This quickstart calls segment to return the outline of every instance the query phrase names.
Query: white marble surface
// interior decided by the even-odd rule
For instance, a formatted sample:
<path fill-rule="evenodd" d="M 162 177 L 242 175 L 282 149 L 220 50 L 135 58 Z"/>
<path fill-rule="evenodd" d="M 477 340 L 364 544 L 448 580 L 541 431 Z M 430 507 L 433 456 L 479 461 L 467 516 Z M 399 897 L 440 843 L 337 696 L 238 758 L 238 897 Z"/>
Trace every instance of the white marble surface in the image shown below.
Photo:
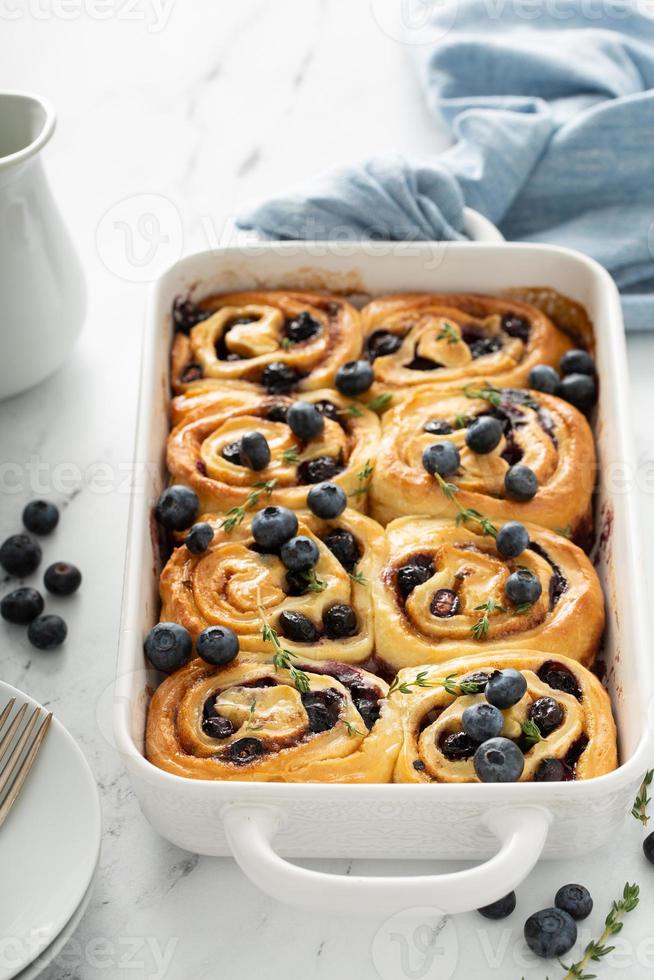
<path fill-rule="evenodd" d="M 100 978 L 207 980 L 215 976 L 354 978 L 457 977 L 554 978 L 564 974 L 557 966 L 522 958 L 521 924 L 528 913 L 550 903 L 557 886 L 572 879 L 588 884 L 597 902 L 589 927 L 596 931 L 611 900 L 627 879 L 641 883 L 644 903 L 630 918 L 614 954 L 595 971 L 603 978 L 644 977 L 654 973 L 654 869 L 640 855 L 641 830 L 630 817 L 614 848 L 567 865 L 541 864 L 520 891 L 518 911 L 502 924 L 490 924 L 473 914 L 459 917 L 448 928 L 444 953 L 425 955 L 424 935 L 391 922 L 330 920 L 284 907 L 260 894 L 229 860 L 196 858 L 157 838 L 143 818 L 109 740 L 105 693 L 112 680 L 118 628 L 141 330 L 147 281 L 172 257 L 229 238 L 233 213 L 245 201 L 295 181 L 332 162 L 388 149 L 421 155 L 442 147 L 443 140 L 421 103 L 404 48 L 380 30 L 367 4 L 341 0 L 290 0 L 279 4 L 242 0 L 238 3 L 125 0 L 2 4 L 0 87 L 33 89 L 51 98 L 60 112 L 59 130 L 46 156 L 49 175 L 82 254 L 92 297 L 85 332 L 68 364 L 43 386 L 0 405 L 0 534 L 17 531 L 23 502 L 36 495 L 46 495 L 64 505 L 60 529 L 45 543 L 45 560 L 70 559 L 84 570 L 83 588 L 75 598 L 48 603 L 66 616 L 71 631 L 64 650 L 47 654 L 30 648 L 22 631 L 2 624 L 0 631 L 0 676 L 50 705 L 79 741 L 97 777 L 102 797 L 105 829 L 102 862 L 92 903 L 73 941 L 44 975 L 48 980 L 94 980 Z M 654 531 L 651 501 L 644 494 L 654 455 L 650 408 L 654 336 L 630 337 L 629 348 L 645 543 Z M 160 225 L 139 224 L 140 215 L 153 209 Z M 352 867 L 363 873 L 380 869 L 372 862 L 357 861 Z M 324 862 L 335 870 L 349 871 L 349 862 Z M 651 549 L 645 551 L 650 577 L 653 565 Z M 405 862 L 398 873 L 421 865 Z"/>

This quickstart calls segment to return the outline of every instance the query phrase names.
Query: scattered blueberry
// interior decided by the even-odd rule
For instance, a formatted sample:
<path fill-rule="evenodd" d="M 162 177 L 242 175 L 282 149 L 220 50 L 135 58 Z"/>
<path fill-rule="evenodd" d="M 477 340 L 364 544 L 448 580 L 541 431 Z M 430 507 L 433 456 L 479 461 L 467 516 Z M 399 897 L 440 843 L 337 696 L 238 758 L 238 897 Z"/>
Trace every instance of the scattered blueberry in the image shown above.
<path fill-rule="evenodd" d="M 204 522 L 200 522 L 193 525 L 186 536 L 184 542 L 189 551 L 193 554 L 198 555 L 204 553 L 213 539 L 214 533 L 212 526 L 208 523 Z"/>
<path fill-rule="evenodd" d="M 310 338 L 319 332 L 321 324 L 316 320 L 306 311 L 301 311 L 295 318 L 286 322 L 285 327 L 286 336 L 295 343 L 301 342 Z"/>
<path fill-rule="evenodd" d="M 271 452 L 267 441 L 263 434 L 257 431 L 250 431 L 243 435 L 240 442 L 240 456 L 244 464 L 254 471 L 260 471 L 264 469 L 269 465 L 271 458 Z"/>
<path fill-rule="evenodd" d="M 556 394 L 560 380 L 558 372 L 551 366 L 544 364 L 538 364 L 530 372 L 528 378 L 528 387 L 547 394 Z"/>
<path fill-rule="evenodd" d="M 426 471 L 432 475 L 438 475 L 443 478 L 447 478 L 456 472 L 460 464 L 460 456 L 457 448 L 452 442 L 446 441 L 429 445 L 424 451 L 422 458 L 423 465 Z"/>
<path fill-rule="evenodd" d="M 361 553 L 356 539 L 352 533 L 344 528 L 336 528 L 332 530 L 323 538 L 323 542 L 334 555 L 346 571 L 351 572 L 361 556 Z"/>
<path fill-rule="evenodd" d="M 272 394 L 282 394 L 287 392 L 299 381 L 299 375 L 293 368 L 282 362 L 272 362 L 267 365 L 262 374 L 261 382 L 268 392 Z"/>
<path fill-rule="evenodd" d="M 336 373 L 335 380 L 336 388 L 344 395 L 352 397 L 362 394 L 371 387 L 374 377 L 373 370 L 369 362 L 364 360 L 348 361 L 340 367 Z"/>
<path fill-rule="evenodd" d="M 67 634 L 67 627 L 65 621 L 58 615 L 49 614 L 39 616 L 30 622 L 27 631 L 28 638 L 32 645 L 43 650 L 55 648 L 63 643 Z"/>
<path fill-rule="evenodd" d="M 307 504 L 311 511 L 319 518 L 328 520 L 337 518 L 345 509 L 347 505 L 347 496 L 344 490 L 336 484 L 328 482 L 323 482 L 312 487 L 307 496 Z"/>
<path fill-rule="evenodd" d="M 465 437 L 466 444 L 471 451 L 477 454 L 486 454 L 492 452 L 499 444 L 503 434 L 503 427 L 499 420 L 490 416 L 481 416 L 474 420 L 466 430 Z"/>
<path fill-rule="evenodd" d="M 597 398 L 597 386 L 594 378 L 585 374 L 570 374 L 563 378 L 557 391 L 559 396 L 583 412 L 587 411 L 594 405 Z"/>
<path fill-rule="evenodd" d="M 267 549 L 275 550 L 296 534 L 298 527 L 297 517 L 293 512 L 283 506 L 269 506 L 257 512 L 252 520 L 251 529 L 255 542 L 259 545 Z"/>
<path fill-rule="evenodd" d="M 550 958 L 559 957 L 569 951 L 577 940 L 577 927 L 571 916 L 565 911 L 555 908 L 548 908 L 536 912 L 526 920 L 524 928 L 524 936 L 528 946 L 535 954 L 544 958 Z"/>
<path fill-rule="evenodd" d="M 587 918 L 591 913 L 593 906 L 593 901 L 588 889 L 581 885 L 572 883 L 562 886 L 557 892 L 555 898 L 555 906 L 560 909 L 568 913 L 574 919 L 578 921 Z"/>
<path fill-rule="evenodd" d="M 37 590 L 27 587 L 21 587 L 5 595 L 0 602 L 0 615 L 7 621 L 15 624 L 24 625 L 30 622 L 42 613 L 44 606 L 44 599 Z"/>
<path fill-rule="evenodd" d="M 40 545 L 26 534 L 21 533 L 8 537 L 0 547 L 0 565 L 11 575 L 22 577 L 26 576 L 35 571 L 41 561 L 42 553 Z"/>
<path fill-rule="evenodd" d="M 643 851 L 647 859 L 650 863 L 654 864 L 654 832 L 646 836 L 643 842 Z"/>
<path fill-rule="evenodd" d="M 516 906 L 516 896 L 514 890 L 507 895 L 484 907 L 477 909 L 480 914 L 487 918 L 496 920 L 505 918 L 513 912 Z"/>
<path fill-rule="evenodd" d="M 565 768 L 558 758 L 548 757 L 543 760 L 534 775 L 534 781 L 564 781 L 566 776 Z"/>
<path fill-rule="evenodd" d="M 522 774 L 524 767 L 524 756 L 519 747 L 509 739 L 501 736 L 489 739 L 481 744 L 474 753 L 474 765 L 478 778 L 483 782 L 516 782 Z"/>
<path fill-rule="evenodd" d="M 538 481 L 535 473 L 527 466 L 520 463 L 516 463 L 507 470 L 504 483 L 506 493 L 508 497 L 516 501 L 529 501 L 534 497 L 538 489 Z"/>
<path fill-rule="evenodd" d="M 300 439 L 306 442 L 319 436 L 324 431 L 324 418 L 315 405 L 305 401 L 296 401 L 289 409 L 287 415 L 287 422 L 293 433 Z"/>
<path fill-rule="evenodd" d="M 505 583 L 505 593 L 510 602 L 516 605 L 535 602 L 540 596 L 542 592 L 542 586 L 539 579 L 529 570 L 525 568 L 520 568 L 510 574 Z"/>
<path fill-rule="evenodd" d="M 281 548 L 281 558 L 285 566 L 292 571 L 307 571 L 315 566 L 319 560 L 320 554 L 318 547 L 313 539 L 305 535 L 299 535 L 293 537 L 284 543 Z"/>
<path fill-rule="evenodd" d="M 514 558 L 519 556 L 529 545 L 529 536 L 527 531 L 523 524 L 517 521 L 508 521 L 498 532 L 496 538 L 496 546 L 499 554 L 506 558 Z"/>
<path fill-rule="evenodd" d="M 182 626 L 176 623 L 168 622 L 163 622 L 155 625 L 148 634 L 144 642 L 144 651 L 146 656 L 156 668 L 165 672 L 171 672 L 184 666 L 190 658 L 192 653 L 192 639 L 190 633 Z"/>
<path fill-rule="evenodd" d="M 332 639 L 337 639 L 354 635 L 357 631 L 357 620 L 356 615 L 351 606 L 343 603 L 337 603 L 325 610 L 323 614 L 323 624 L 326 635 Z"/>
<path fill-rule="evenodd" d="M 596 370 L 594 361 L 592 357 L 587 351 L 580 349 L 573 349 L 568 351 L 561 357 L 559 365 L 562 375 L 567 376 L 573 374 L 580 374 L 594 376 Z"/>
<path fill-rule="evenodd" d="M 36 500 L 27 504 L 23 511 L 22 517 L 23 523 L 26 529 L 31 532 L 38 535 L 45 535 L 51 533 L 57 525 L 59 520 L 59 510 L 55 505 L 47 501 L 41 500 Z"/>
<path fill-rule="evenodd" d="M 546 737 L 560 725 L 563 719 L 563 712 L 561 707 L 555 699 L 546 695 L 536 700 L 530 705 L 529 712 L 530 719 L 534 721 L 538 727 L 542 735 Z"/>
<path fill-rule="evenodd" d="M 234 660 L 239 651 L 239 641 L 235 632 L 228 628 L 215 625 L 206 628 L 200 632 L 196 639 L 195 648 L 196 654 L 206 662 L 215 666 L 223 666 Z"/>
<path fill-rule="evenodd" d="M 195 492 L 190 488 L 183 485 L 171 485 L 163 491 L 158 500 L 155 510 L 156 517 L 160 525 L 169 530 L 181 531 L 190 526 L 194 521 L 199 511 L 199 501 Z"/>
<path fill-rule="evenodd" d="M 336 458 L 329 456 L 320 456 L 312 459 L 301 462 L 297 469 L 297 478 L 299 483 L 305 485 L 328 481 L 343 468 L 342 464 Z"/>
<path fill-rule="evenodd" d="M 442 753 L 449 761 L 458 761 L 467 759 L 474 755 L 477 748 L 477 743 L 471 739 L 463 732 L 456 732 L 448 735 L 444 738 L 440 747 Z"/>
<path fill-rule="evenodd" d="M 308 643 L 317 641 L 319 637 L 318 631 L 312 622 L 304 614 L 294 611 L 283 610 L 279 616 L 279 627 L 283 635 L 288 639 L 297 642 Z"/>
<path fill-rule="evenodd" d="M 234 742 L 230 745 L 228 750 L 229 758 L 234 762 L 238 764 L 247 764 L 256 760 L 264 751 L 263 743 L 258 739 L 251 737 L 245 737 Z"/>
<path fill-rule="evenodd" d="M 481 701 L 470 706 L 465 709 L 462 716 L 462 729 L 470 738 L 479 743 L 498 736 L 502 730 L 504 718 L 501 711 L 493 705 L 485 701 Z"/>
<path fill-rule="evenodd" d="M 404 598 L 407 598 L 416 587 L 425 582 L 434 575 L 434 568 L 432 560 L 429 556 L 415 556 L 412 560 L 398 569 L 397 574 L 397 584 L 400 592 Z"/>
<path fill-rule="evenodd" d="M 488 702 L 501 709 L 506 709 L 517 703 L 525 694 L 527 687 L 526 679 L 520 671 L 512 668 L 493 671 L 488 680 L 485 691 Z"/>
<path fill-rule="evenodd" d="M 81 573 L 77 567 L 70 563 L 60 561 L 49 566 L 44 573 L 44 584 L 47 590 L 54 595 L 65 596 L 73 594 L 80 586 L 82 579 Z"/>

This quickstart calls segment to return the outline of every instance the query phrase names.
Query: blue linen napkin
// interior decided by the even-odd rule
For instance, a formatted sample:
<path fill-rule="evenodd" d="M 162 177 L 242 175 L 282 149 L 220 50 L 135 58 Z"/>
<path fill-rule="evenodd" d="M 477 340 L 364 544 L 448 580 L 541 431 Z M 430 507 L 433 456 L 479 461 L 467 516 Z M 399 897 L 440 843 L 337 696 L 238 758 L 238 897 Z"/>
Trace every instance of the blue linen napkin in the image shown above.
<path fill-rule="evenodd" d="M 546 4 L 514 0 L 451 0 L 457 6 L 435 5 L 428 27 L 440 40 L 415 47 L 422 85 L 431 111 L 447 124 L 455 144 L 437 158 L 422 163 L 392 155 L 343 166 L 316 177 L 305 186 L 262 203 L 239 216 L 238 225 L 267 237 L 289 239 L 351 239 L 438 240 L 463 238 L 463 205 L 474 207 L 498 225 L 506 239 L 567 245 L 593 256 L 611 272 L 620 288 L 628 328 L 654 328 L 654 19 L 643 10 L 643 0 L 554 0 Z"/>

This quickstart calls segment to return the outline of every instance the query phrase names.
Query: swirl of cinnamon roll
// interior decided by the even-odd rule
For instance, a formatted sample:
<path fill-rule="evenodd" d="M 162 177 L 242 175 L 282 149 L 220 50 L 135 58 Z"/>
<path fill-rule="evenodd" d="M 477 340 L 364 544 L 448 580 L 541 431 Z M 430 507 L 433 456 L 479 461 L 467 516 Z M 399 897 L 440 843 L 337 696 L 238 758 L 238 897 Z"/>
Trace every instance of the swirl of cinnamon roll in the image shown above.
<path fill-rule="evenodd" d="M 236 387 L 277 394 L 294 390 L 305 391 L 332 386 L 339 365 L 358 356 L 362 340 L 360 314 L 353 306 L 338 297 L 325 294 L 284 291 L 251 291 L 212 295 L 193 308 L 193 316 L 180 323 L 174 307 L 173 318 L 177 326 L 187 325 L 188 333 L 177 332 L 173 346 L 171 369 L 172 386 L 175 391 Z"/>
<path fill-rule="evenodd" d="M 519 649 L 547 650 L 589 664 L 593 660 L 604 626 L 603 598 L 597 574 L 584 552 L 562 536 L 534 525 L 526 525 L 530 545 L 514 559 L 500 556 L 493 535 L 484 533 L 479 524 L 459 525 L 454 521 L 411 517 L 393 521 L 386 529 L 389 550 L 386 562 L 374 585 L 376 656 L 395 670 L 416 665 L 439 663 L 456 656 Z M 532 601 L 515 601 L 516 575 L 521 589 L 527 580 Z"/>
<path fill-rule="evenodd" d="M 319 560 L 311 572 L 289 572 L 277 554 L 263 553 L 251 535 L 251 513 L 233 525 L 217 515 L 203 516 L 216 532 L 206 551 L 196 556 L 184 544 L 176 548 L 160 576 L 161 620 L 181 623 L 194 636 L 209 626 L 218 625 L 232 629 L 239 638 L 241 651 L 259 651 L 262 646 L 262 612 L 293 653 L 319 660 L 334 659 L 350 663 L 364 662 L 373 650 L 373 609 L 371 595 L 371 579 L 383 557 L 385 542 L 383 530 L 374 521 L 348 508 L 337 519 L 326 521 L 307 513 L 298 513 L 298 534 L 311 537 L 319 549 Z"/>
<path fill-rule="evenodd" d="M 442 396 L 428 387 L 415 390 L 382 417 L 382 438 L 371 489 L 371 513 L 382 523 L 407 514 L 455 517 L 462 507 L 478 510 L 491 520 L 522 519 L 556 530 L 562 530 L 581 541 L 588 537 L 592 527 L 592 496 L 596 474 L 596 457 L 592 433 L 586 418 L 566 401 L 540 392 L 498 388 L 486 384 L 466 386 L 463 392 Z M 446 480 L 456 491 L 448 495 L 439 479 L 429 474 L 423 464 L 423 453 L 430 445 L 445 441 L 454 444 L 459 454 L 459 468 Z M 529 467 L 539 483 L 532 499 L 519 501 L 512 499 L 505 486 L 508 470 L 517 463 Z M 486 453 L 475 452 L 467 445 L 468 429 L 477 419 L 489 417 L 499 422 L 497 446 Z"/>
<path fill-rule="evenodd" d="M 616 731 L 608 695 L 596 677 L 577 662 L 558 655 L 516 649 L 508 653 L 490 653 L 474 657 L 463 657 L 435 666 L 402 670 L 392 685 L 389 699 L 390 711 L 385 715 L 384 724 L 392 729 L 401 728 L 403 741 L 393 776 L 395 782 L 427 782 L 466 783 L 479 781 L 473 759 L 479 744 L 463 730 L 463 712 L 472 706 L 486 702 L 484 691 L 493 672 L 509 668 L 521 672 L 526 683 L 525 693 L 516 703 L 502 711 L 501 738 L 513 741 L 524 755 L 524 767 L 518 781 L 555 781 L 584 780 L 611 772 L 617 765 Z"/>
<path fill-rule="evenodd" d="M 322 417 L 322 429 L 313 439 L 303 440 L 289 426 L 287 416 L 294 399 L 283 396 L 266 396 L 208 392 L 182 397 L 187 405 L 190 397 L 192 410 L 173 409 L 184 416 L 170 434 L 167 446 L 167 466 L 174 482 L 187 484 L 197 493 L 202 509 L 216 512 L 246 505 L 255 491 L 266 485 L 266 503 L 283 505 L 293 509 L 304 508 L 309 485 L 325 481 L 335 482 L 347 493 L 354 508 L 366 510 L 370 466 L 379 444 L 379 420 L 373 411 L 357 406 L 355 415 L 349 411 L 351 402 L 334 390 L 317 390 L 306 394 L 301 401 L 315 406 Z M 244 435 L 255 431 L 265 438 L 271 453 L 265 468 L 252 469 L 240 448 Z"/>
<path fill-rule="evenodd" d="M 146 736 L 146 756 L 154 765 L 180 776 L 201 779 L 278 781 L 283 782 L 389 782 L 399 747 L 399 733 L 382 725 L 388 684 L 364 670 L 333 662 L 314 663 L 308 660 L 300 664 L 302 682 L 298 689 L 297 676 L 268 662 L 239 659 L 225 668 L 216 668 L 196 659 L 163 681 L 154 694 L 148 712 Z"/>
<path fill-rule="evenodd" d="M 467 380 L 486 379 L 500 385 L 525 386 L 532 367 L 540 363 L 557 364 L 562 354 L 572 346 L 570 340 L 537 308 L 521 301 L 474 294 L 439 294 L 407 293 L 380 297 L 366 306 L 361 312 L 364 334 L 364 350 L 373 363 L 376 388 L 395 390 L 430 384 L 442 391 L 458 390 Z"/>

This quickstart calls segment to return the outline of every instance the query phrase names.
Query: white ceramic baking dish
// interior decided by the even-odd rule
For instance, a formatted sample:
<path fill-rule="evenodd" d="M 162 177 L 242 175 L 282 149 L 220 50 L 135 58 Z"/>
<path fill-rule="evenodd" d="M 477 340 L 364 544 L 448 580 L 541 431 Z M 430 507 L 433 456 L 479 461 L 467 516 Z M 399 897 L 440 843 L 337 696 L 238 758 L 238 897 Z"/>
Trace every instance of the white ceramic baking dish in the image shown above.
<path fill-rule="evenodd" d="M 623 329 L 619 300 L 613 281 L 599 265 L 572 251 L 547 246 L 506 244 L 268 243 L 208 251 L 182 260 L 161 278 L 154 291 L 145 336 L 136 461 L 145 483 L 132 500 L 115 705 L 115 736 L 143 811 L 157 832 L 183 848 L 206 855 L 233 855 L 246 874 L 264 890 L 280 900 L 341 914 L 363 909 L 381 913 L 427 904 L 451 913 L 475 908 L 501 897 L 523 880 L 540 857 L 565 858 L 600 846 L 614 837 L 630 808 L 639 781 L 651 758 L 647 713 L 653 683 L 644 627 L 635 484 Z M 168 428 L 168 361 L 171 338 L 170 310 L 174 296 L 190 293 L 195 298 L 220 290 L 291 287 L 340 291 L 358 299 L 401 290 L 474 291 L 492 293 L 511 286 L 550 286 L 583 304 L 595 324 L 601 389 L 597 435 L 602 478 L 597 497 L 598 566 L 607 599 L 606 672 L 618 724 L 621 767 L 612 773 L 588 782 L 463 785 L 296 785 L 186 780 L 157 769 L 143 758 L 143 733 L 149 694 L 157 679 L 145 669 L 142 639 L 158 618 L 158 560 L 151 531 L 151 510 L 165 480 L 164 446 Z M 363 877 L 327 875 L 297 867 L 286 857 L 473 858 L 484 863 L 441 876 Z"/>

